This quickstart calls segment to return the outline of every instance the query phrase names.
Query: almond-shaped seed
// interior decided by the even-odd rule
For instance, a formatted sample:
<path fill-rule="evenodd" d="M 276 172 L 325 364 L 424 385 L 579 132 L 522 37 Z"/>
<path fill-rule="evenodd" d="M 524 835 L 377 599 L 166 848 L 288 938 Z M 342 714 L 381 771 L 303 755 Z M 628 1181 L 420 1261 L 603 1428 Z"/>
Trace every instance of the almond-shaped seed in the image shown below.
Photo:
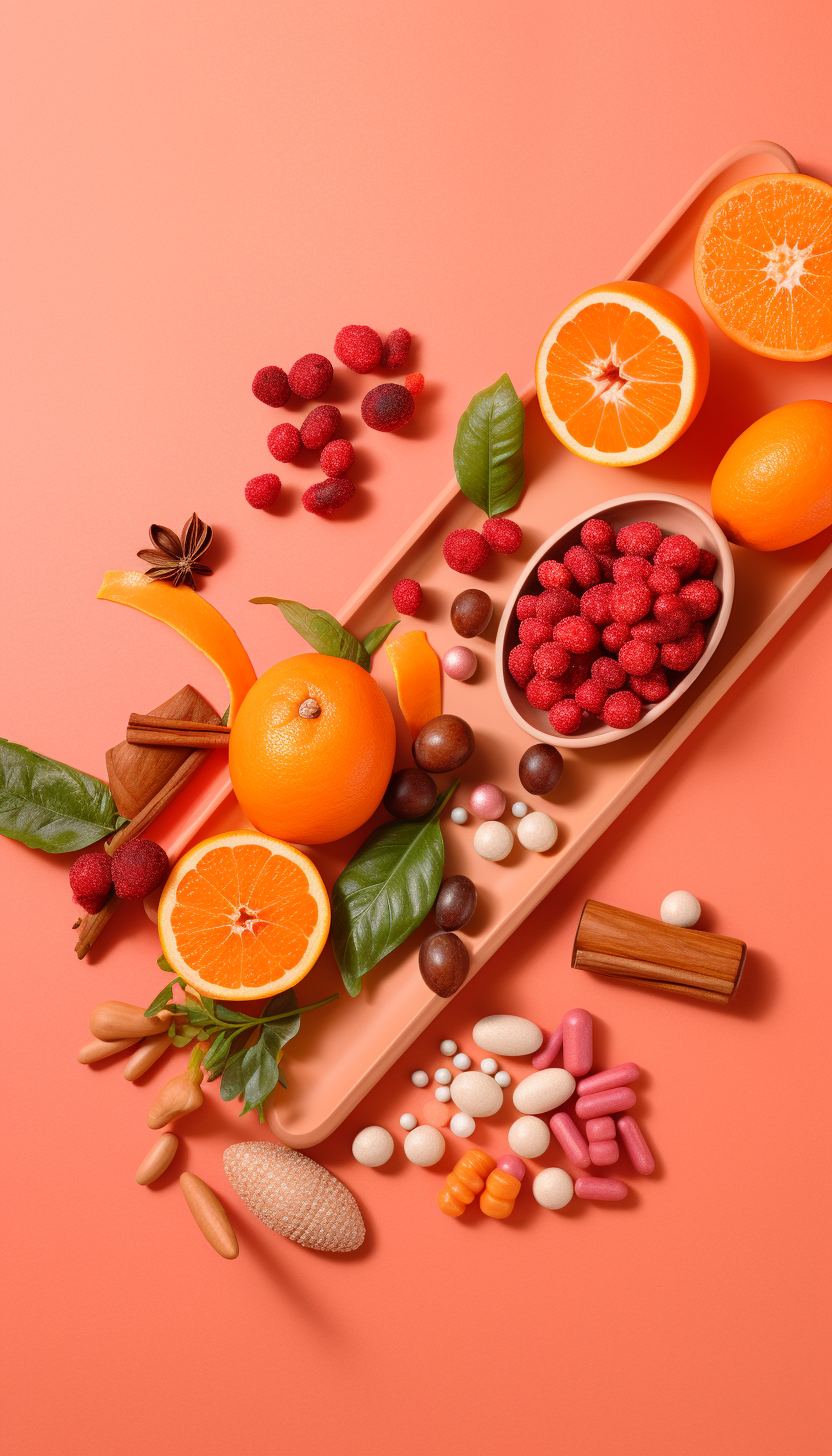
<path fill-rule="evenodd" d="M 169 1166 L 178 1148 L 179 1140 L 173 1133 L 165 1133 L 155 1142 L 137 1170 L 135 1177 L 138 1184 L 146 1187 L 160 1177 Z"/>
<path fill-rule="evenodd" d="M 216 1195 L 205 1182 L 193 1173 L 187 1172 L 180 1176 L 180 1186 L 193 1216 L 204 1237 L 221 1256 L 227 1259 L 237 1258 L 239 1251 L 237 1238 L 223 1206 Z"/>
<path fill-rule="evenodd" d="M 128 1037 L 141 1037 L 166 1031 L 172 1018 L 172 1011 L 161 1011 L 158 1016 L 149 1018 L 145 1016 L 143 1008 L 127 1003 L 116 1001 L 107 1001 L 94 1008 L 89 1020 L 89 1029 L 94 1036 L 102 1040 L 113 1040 Z"/>
<path fill-rule="evenodd" d="M 115 1040 L 101 1040 L 96 1038 L 81 1049 L 78 1054 L 78 1061 L 82 1064 L 88 1064 L 96 1062 L 116 1054 L 135 1044 L 142 1038 L 136 1036 Z"/>
<path fill-rule="evenodd" d="M 170 1038 L 165 1033 L 147 1038 L 126 1063 L 124 1070 L 124 1076 L 126 1080 L 133 1082 L 143 1075 L 152 1066 L 158 1061 L 173 1044 Z"/>

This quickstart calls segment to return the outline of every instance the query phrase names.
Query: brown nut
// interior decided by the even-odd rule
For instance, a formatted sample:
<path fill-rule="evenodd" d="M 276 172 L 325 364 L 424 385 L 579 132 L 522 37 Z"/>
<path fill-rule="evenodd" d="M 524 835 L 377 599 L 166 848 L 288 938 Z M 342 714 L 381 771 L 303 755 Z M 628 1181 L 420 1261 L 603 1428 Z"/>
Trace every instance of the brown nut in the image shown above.
<path fill-rule="evenodd" d="M 465 875 L 456 875 L 449 877 L 442 882 L 434 906 L 434 916 L 437 923 L 443 931 L 454 931 L 463 927 L 470 921 L 477 907 L 478 894 L 475 884 Z"/>
<path fill-rule="evenodd" d="M 522 756 L 519 765 L 519 776 L 521 784 L 526 791 L 537 795 L 543 795 L 555 788 L 561 777 L 564 765 L 562 755 L 553 745 L 535 744 L 526 750 Z"/>
<path fill-rule="evenodd" d="M 397 771 L 392 775 L 383 799 L 384 806 L 391 815 L 402 820 L 410 820 L 422 817 L 433 808 L 437 797 L 436 784 L 422 768 L 407 768 Z"/>
<path fill-rule="evenodd" d="M 442 998 L 450 997 L 463 985 L 467 976 L 470 960 L 467 948 L 457 935 L 449 932 L 440 932 L 429 937 L 421 944 L 419 955 L 419 967 L 422 977 L 429 989 Z"/>
<path fill-rule="evenodd" d="M 118 1001 L 107 1001 L 94 1008 L 89 1019 L 89 1029 L 94 1036 L 102 1040 L 112 1040 L 125 1038 L 150 1036 L 167 1030 L 173 1014 L 171 1011 L 163 1011 L 154 1017 L 145 1017 L 143 1008 L 131 1004 Z"/>
<path fill-rule="evenodd" d="M 235 1259 L 239 1252 L 238 1241 L 225 1209 L 216 1195 L 204 1181 L 191 1172 L 180 1175 L 180 1186 L 189 1208 L 200 1230 L 216 1252 L 226 1259 Z"/>
<path fill-rule="evenodd" d="M 468 589 L 459 594 L 452 603 L 450 611 L 451 624 L 458 635 L 468 638 L 481 634 L 489 624 L 493 613 L 493 604 L 489 594 L 479 589 Z"/>
<path fill-rule="evenodd" d="M 467 762 L 474 750 L 475 742 L 473 733 L 468 723 L 455 715 L 443 714 L 434 718 L 423 726 L 413 743 L 412 751 L 414 759 L 419 767 L 431 773 L 441 773 L 455 770 Z"/>
<path fill-rule="evenodd" d="M 137 1170 L 135 1177 L 136 1182 L 142 1186 L 146 1186 L 158 1179 L 170 1164 L 177 1151 L 179 1143 L 178 1137 L 171 1133 L 165 1133 L 155 1142 Z"/>

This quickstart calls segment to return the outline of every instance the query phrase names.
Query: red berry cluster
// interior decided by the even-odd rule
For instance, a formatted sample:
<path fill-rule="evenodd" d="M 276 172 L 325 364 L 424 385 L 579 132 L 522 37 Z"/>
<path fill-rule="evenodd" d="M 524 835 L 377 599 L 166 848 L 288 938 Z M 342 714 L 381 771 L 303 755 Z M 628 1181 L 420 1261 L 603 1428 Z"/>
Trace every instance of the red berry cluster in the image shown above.
<path fill-rule="evenodd" d="M 513 554 L 520 547 L 523 537 L 521 528 L 516 522 L 503 516 L 486 519 L 480 532 L 469 528 L 458 529 L 449 533 L 443 544 L 443 553 L 445 561 L 452 569 L 464 574 L 476 574 L 485 564 L 491 551 L 501 554 Z"/>
<path fill-rule="evenodd" d="M 613 728 L 635 727 L 645 706 L 667 698 L 673 685 L 666 673 L 685 674 L 700 659 L 706 643 L 704 623 L 715 615 L 722 596 L 711 580 L 717 558 L 684 535 L 664 535 L 655 523 L 642 520 L 615 532 L 607 521 L 596 518 L 583 523 L 579 543 L 567 550 L 562 561 L 541 561 L 537 574 L 543 592 L 521 596 L 516 604 L 519 644 L 509 654 L 509 671 L 533 707 L 548 713 L 550 725 L 560 734 L 575 733 L 587 713 Z M 477 537 L 477 532 L 457 531 L 451 537 Z"/>
<path fill-rule="evenodd" d="M 70 867 L 69 878 L 74 900 L 89 914 L 96 914 L 102 909 L 112 889 L 119 899 L 142 899 L 159 886 L 169 875 L 168 855 L 156 842 L 139 837 L 126 842 L 113 853 L 112 857 L 104 851 L 95 851 L 82 854 Z"/>

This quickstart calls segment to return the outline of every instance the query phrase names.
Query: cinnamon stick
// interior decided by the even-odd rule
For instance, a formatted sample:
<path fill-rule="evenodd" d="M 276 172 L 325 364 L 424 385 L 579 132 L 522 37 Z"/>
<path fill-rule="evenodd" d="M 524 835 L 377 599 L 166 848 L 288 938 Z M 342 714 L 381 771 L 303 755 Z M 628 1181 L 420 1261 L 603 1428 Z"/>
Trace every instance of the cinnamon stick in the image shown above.
<path fill-rule="evenodd" d="M 125 740 L 132 745 L 197 748 L 211 749 L 219 745 L 228 747 L 230 728 L 220 723 L 213 724 L 187 720 L 167 719 L 154 715 L 130 714 Z"/>
<path fill-rule="evenodd" d="M 648 985 L 653 988 L 726 1004 L 739 982 L 746 954 L 746 944 L 736 939 L 690 928 L 682 928 L 593 900 L 587 900 L 580 919 L 573 948 L 572 965 L 598 974 L 613 975 L 621 982 Z"/>
<path fill-rule="evenodd" d="M 129 727 L 152 729 L 173 730 L 192 733 L 206 732 L 218 736 L 226 736 L 231 733 L 230 726 L 218 722 L 214 723 L 188 719 L 165 718 L 159 715 L 144 715 L 136 713 L 131 713 L 128 723 Z"/>

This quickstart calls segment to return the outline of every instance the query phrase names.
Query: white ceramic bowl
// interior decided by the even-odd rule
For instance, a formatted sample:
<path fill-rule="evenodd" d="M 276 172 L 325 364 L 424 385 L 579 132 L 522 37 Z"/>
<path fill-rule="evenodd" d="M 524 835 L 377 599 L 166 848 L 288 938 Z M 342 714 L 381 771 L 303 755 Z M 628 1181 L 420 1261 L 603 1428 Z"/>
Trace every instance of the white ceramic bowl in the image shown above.
<path fill-rule="evenodd" d="M 712 517 L 690 500 L 664 494 L 628 495 L 599 504 L 575 517 L 550 537 L 524 568 L 511 593 L 502 616 L 496 642 L 497 677 L 500 695 L 512 719 L 535 740 L 576 747 L 597 747 L 636 733 L 667 711 L 695 681 L 712 656 L 724 632 L 732 606 L 735 580 L 733 560 L 727 539 Z M 718 557 L 712 579 L 722 594 L 717 615 L 706 624 L 706 647 L 697 664 L 678 680 L 665 700 L 647 707 L 634 728 L 612 729 L 601 721 L 587 717 L 584 722 L 597 724 L 573 735 L 558 735 L 550 726 L 546 712 L 533 708 L 508 671 L 508 655 L 519 642 L 515 605 L 521 595 L 542 591 L 536 569 L 543 559 L 563 559 L 564 552 L 580 541 L 580 528 L 588 518 L 603 517 L 616 531 L 638 520 L 653 520 L 665 534 L 683 534 Z"/>

